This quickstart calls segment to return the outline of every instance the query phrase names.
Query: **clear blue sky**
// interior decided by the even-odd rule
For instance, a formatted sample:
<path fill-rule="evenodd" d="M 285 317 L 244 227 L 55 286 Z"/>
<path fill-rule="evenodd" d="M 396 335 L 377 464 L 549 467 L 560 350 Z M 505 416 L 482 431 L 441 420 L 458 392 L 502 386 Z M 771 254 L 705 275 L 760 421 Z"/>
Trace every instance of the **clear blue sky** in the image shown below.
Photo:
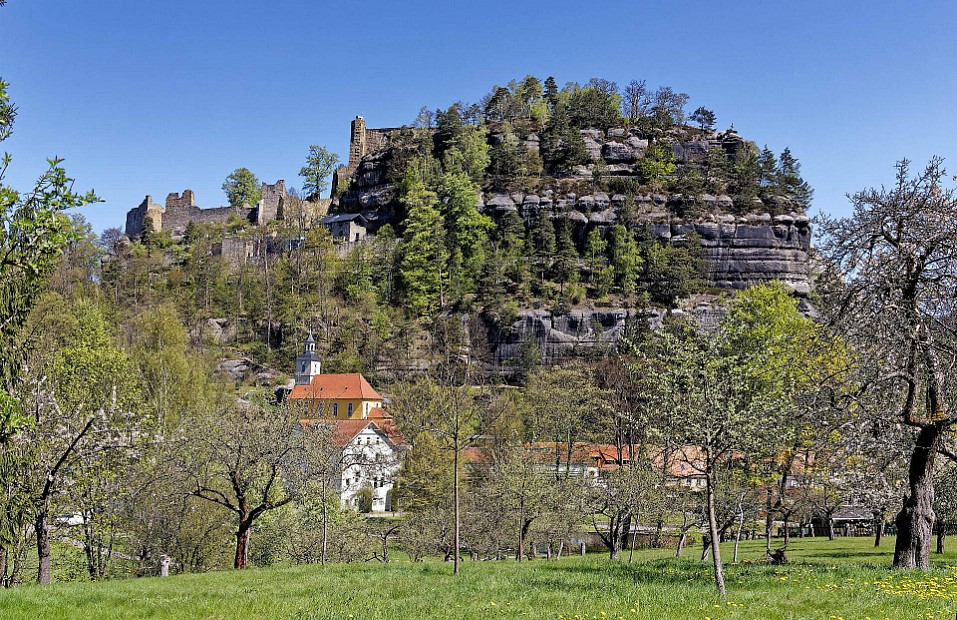
<path fill-rule="evenodd" d="M 200 207 L 223 205 L 222 181 L 234 168 L 245 165 L 265 181 L 301 185 L 297 175 L 310 143 L 323 144 L 346 157 L 350 119 L 361 112 L 371 127 L 409 124 L 421 106 L 445 107 L 457 100 L 476 101 L 495 85 L 530 74 L 564 83 L 602 77 L 624 84 L 635 78 L 689 93 L 691 110 L 701 104 L 716 111 L 720 129 L 732 123 L 743 135 L 778 151 L 789 145 L 816 191 L 814 211 L 847 213 L 845 193 L 891 181 L 894 161 L 905 156 L 921 164 L 935 153 L 950 158 L 950 170 L 957 174 L 957 2 L 845 2 L 841 1 L 761 2 L 606 2 L 509 1 L 459 2 L 176 0 L 141 2 L 54 0 L 11 0 L 0 11 L 0 73 L 21 110 L 13 137 L 2 145 L 15 156 L 8 180 L 23 189 L 41 172 L 46 156 L 61 155 L 81 188 L 93 187 L 107 202 L 84 210 L 95 229 L 123 225 L 125 213 L 148 193 L 160 201 L 170 192 L 193 188 Z"/>

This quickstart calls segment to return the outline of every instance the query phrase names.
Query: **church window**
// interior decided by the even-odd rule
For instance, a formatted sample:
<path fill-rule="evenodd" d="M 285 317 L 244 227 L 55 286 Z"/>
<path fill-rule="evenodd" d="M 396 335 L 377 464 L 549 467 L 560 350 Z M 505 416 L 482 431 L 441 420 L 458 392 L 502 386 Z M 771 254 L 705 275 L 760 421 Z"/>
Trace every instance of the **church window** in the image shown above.
<path fill-rule="evenodd" d="M 353 415 L 353 405 L 352 403 L 348 403 L 347 412 L 347 417 L 351 418 Z"/>

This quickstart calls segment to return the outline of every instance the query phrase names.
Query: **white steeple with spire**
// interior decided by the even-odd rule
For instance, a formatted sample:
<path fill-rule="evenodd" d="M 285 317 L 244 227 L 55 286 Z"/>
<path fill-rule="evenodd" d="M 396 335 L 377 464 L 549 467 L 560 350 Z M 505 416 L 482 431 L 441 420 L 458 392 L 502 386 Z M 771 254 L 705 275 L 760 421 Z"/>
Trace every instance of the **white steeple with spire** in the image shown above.
<path fill-rule="evenodd" d="M 319 375 L 321 371 L 321 362 L 315 350 L 316 344 L 312 333 L 309 334 L 304 344 L 304 351 L 296 358 L 296 384 L 307 385 L 311 383 L 313 377 Z"/>

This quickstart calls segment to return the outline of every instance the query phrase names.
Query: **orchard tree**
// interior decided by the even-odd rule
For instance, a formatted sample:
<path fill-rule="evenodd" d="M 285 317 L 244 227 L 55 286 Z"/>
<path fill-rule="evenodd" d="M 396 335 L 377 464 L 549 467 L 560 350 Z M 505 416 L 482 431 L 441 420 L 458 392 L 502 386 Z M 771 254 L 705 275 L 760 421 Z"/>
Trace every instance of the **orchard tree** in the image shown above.
<path fill-rule="evenodd" d="M 261 184 L 258 178 L 247 168 L 241 167 L 233 171 L 226 179 L 223 184 L 222 188 L 226 194 L 229 205 L 236 208 L 240 208 L 244 205 L 254 206 L 261 200 Z"/>
<path fill-rule="evenodd" d="M 308 201 L 319 199 L 321 194 L 328 186 L 327 179 L 341 162 L 338 155 L 330 152 L 325 146 L 311 145 L 306 160 L 306 164 L 300 169 L 299 174 L 303 179 L 303 186 L 302 190 Z"/>
<path fill-rule="evenodd" d="M 889 400 L 875 415 L 913 428 L 913 440 L 906 492 L 895 521 L 898 529 L 894 559 L 894 567 L 928 569 L 934 522 L 934 477 L 938 452 L 946 435 L 957 423 L 957 400 L 954 393 L 954 367 L 957 362 L 957 337 L 953 320 L 957 306 L 957 203 L 953 189 L 945 186 L 946 175 L 942 159 L 934 157 L 923 170 L 912 176 L 908 160 L 898 162 L 896 181 L 890 188 L 868 189 L 851 196 L 853 215 L 840 219 L 823 218 L 820 225 L 825 239 L 819 250 L 834 272 L 821 288 L 830 324 L 860 350 L 862 383 L 871 390 L 884 390 Z"/>
<path fill-rule="evenodd" d="M 207 501 L 233 513 L 236 526 L 234 568 L 247 568 L 250 536 L 255 521 L 268 511 L 276 509 L 293 501 L 303 489 L 304 477 L 310 471 L 303 469 L 306 441 L 295 412 L 283 407 L 277 409 L 241 400 L 232 400 L 224 393 L 220 401 L 192 419 L 183 420 L 178 435 L 178 445 L 173 458 L 191 496 Z"/>

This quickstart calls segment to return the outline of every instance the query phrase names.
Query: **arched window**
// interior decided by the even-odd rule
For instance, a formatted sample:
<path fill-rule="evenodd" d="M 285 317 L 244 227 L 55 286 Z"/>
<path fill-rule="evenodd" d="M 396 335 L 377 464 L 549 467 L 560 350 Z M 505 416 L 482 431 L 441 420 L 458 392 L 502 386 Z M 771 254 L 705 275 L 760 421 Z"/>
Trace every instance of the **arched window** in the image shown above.
<path fill-rule="evenodd" d="M 332 414 L 333 418 L 338 416 L 338 403 L 333 403 L 333 407 Z"/>
<path fill-rule="evenodd" d="M 352 403 L 348 403 L 347 413 L 347 417 L 351 418 L 353 415 L 353 405 Z"/>

